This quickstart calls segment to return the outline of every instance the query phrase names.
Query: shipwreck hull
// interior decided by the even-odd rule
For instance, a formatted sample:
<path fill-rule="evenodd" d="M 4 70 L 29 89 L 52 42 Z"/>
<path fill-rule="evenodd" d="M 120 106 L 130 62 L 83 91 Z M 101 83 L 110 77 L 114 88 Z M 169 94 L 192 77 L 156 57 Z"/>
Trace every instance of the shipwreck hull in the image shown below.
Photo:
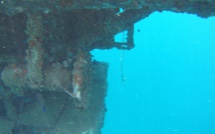
<path fill-rule="evenodd" d="M 106 95 L 107 85 L 106 79 L 107 75 L 108 63 L 94 62 L 92 66 L 91 75 L 92 80 L 92 84 L 86 86 L 90 86 L 91 90 L 87 92 L 88 96 L 88 102 L 87 107 L 79 107 L 79 102 L 64 92 L 62 91 L 54 91 L 46 89 L 35 90 L 33 91 L 29 89 L 23 89 L 26 91 L 21 91 L 24 90 L 20 88 L 10 90 L 16 90 L 16 91 L 5 91 L 10 89 L 8 89 L 1 86 L 1 101 L 0 99 L 1 107 L 0 123 L 1 129 L 1 133 L 5 134 L 9 133 L 20 134 L 40 133 L 39 134 L 45 133 L 60 134 L 71 134 L 71 132 L 74 134 L 86 134 L 88 133 L 99 134 L 100 130 L 103 125 L 104 115 L 106 110 L 105 105 L 104 99 Z M 11 95 L 4 96 L 6 93 Z M 14 92 L 12 93 L 7 93 L 9 92 Z"/>
<path fill-rule="evenodd" d="M 105 99 L 107 87 L 106 77 L 107 78 L 108 63 L 93 61 L 90 51 L 94 49 L 109 49 L 115 47 L 119 49 L 128 50 L 132 49 L 134 46 L 133 36 L 134 32 L 134 24 L 152 13 L 156 11 L 160 12 L 166 10 L 181 13 L 192 13 L 205 18 L 215 15 L 215 0 L 128 0 L 30 0 L 2 0 L 0 4 L 0 72 L 1 76 L 0 83 L 0 133 L 5 134 L 11 133 L 16 134 L 45 134 L 99 134 L 104 120 L 105 110 Z M 114 42 L 114 35 L 127 30 L 126 42 Z"/>

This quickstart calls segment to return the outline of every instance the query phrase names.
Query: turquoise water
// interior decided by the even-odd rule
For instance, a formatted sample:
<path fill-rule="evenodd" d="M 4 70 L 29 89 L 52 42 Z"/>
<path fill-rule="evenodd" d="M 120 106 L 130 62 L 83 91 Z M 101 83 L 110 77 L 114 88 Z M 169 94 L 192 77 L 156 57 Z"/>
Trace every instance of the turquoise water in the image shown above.
<path fill-rule="evenodd" d="M 123 83 L 121 79 L 120 58 L 121 60 L 122 50 L 94 50 L 93 54 L 98 61 L 106 61 L 110 63 L 108 78 L 109 85 L 107 99 L 106 97 L 107 110 L 104 127 L 101 134 L 215 134 L 215 40 L 214 36 L 215 30 L 215 17 L 204 19 L 200 18 L 195 15 L 179 14 L 167 12 L 161 13 L 154 13 L 147 18 L 139 22 L 135 26 L 135 33 L 134 37 L 136 45 L 134 49 L 125 52 L 123 59 L 123 72 L 126 79 Z M 118 40 L 124 40 L 119 35 Z"/>

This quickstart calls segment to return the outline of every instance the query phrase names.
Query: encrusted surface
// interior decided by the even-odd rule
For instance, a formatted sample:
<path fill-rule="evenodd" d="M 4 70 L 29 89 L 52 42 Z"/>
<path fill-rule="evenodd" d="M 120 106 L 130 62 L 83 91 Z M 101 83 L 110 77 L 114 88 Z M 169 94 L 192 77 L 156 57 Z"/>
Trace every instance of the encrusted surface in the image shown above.
<path fill-rule="evenodd" d="M 77 102 L 67 94 L 62 92 L 44 91 L 30 90 L 26 90 L 24 96 L 17 96 L 17 94 L 10 94 L 10 96 L 1 96 L 4 94 L 1 94 L 0 105 L 1 112 L 0 113 L 0 127 L 4 126 L 4 129 L 0 129 L 0 133 L 6 134 L 10 133 L 21 134 L 32 134 L 36 132 L 39 134 L 72 134 L 89 134 L 89 133 L 96 134 L 100 134 L 100 130 L 103 125 L 105 110 L 105 99 L 107 87 L 107 81 L 106 83 L 108 65 L 107 63 L 93 62 L 92 67 L 91 73 L 92 83 L 92 90 L 88 91 L 89 96 L 88 100 L 89 104 L 87 108 L 79 107 L 77 109 Z M 4 91 L 9 90 L 5 88 Z"/>
<path fill-rule="evenodd" d="M 23 32 L 28 28 L 29 22 L 25 19 L 33 14 L 37 14 L 40 18 L 43 25 L 43 36 L 47 37 L 42 41 L 47 52 L 49 59 L 54 58 L 61 59 L 73 51 L 78 47 L 86 50 L 90 50 L 95 48 L 106 49 L 114 47 L 121 48 L 121 44 L 114 43 L 114 35 L 125 30 L 132 29 L 134 23 L 146 17 L 155 11 L 161 11 L 166 10 L 176 12 L 184 12 L 196 14 L 201 17 L 207 17 L 215 15 L 215 0 L 141 0 L 104 0 L 100 1 L 96 0 L 48 0 L 44 1 L 40 0 L 3 0 L 0 4 L 1 5 L 0 12 L 1 22 L 0 30 L 2 34 L 0 37 L 1 52 L 13 52 L 15 48 L 20 55 L 16 58 L 9 59 L 12 61 L 20 60 L 19 57 L 21 57 L 24 52 L 20 48 L 26 47 L 26 43 L 30 43 L 34 35 L 32 33 L 32 37 L 29 37 L 28 33 Z M 131 42 L 127 42 L 127 49 L 131 49 L 133 45 L 132 39 Z M 1 53 L 0 59 L 5 61 L 5 56 Z M 39 44 L 40 39 L 34 40 Z M 55 57 L 56 54 L 63 56 L 61 57 Z M 5 37 L 11 39 L 6 41 Z M 124 12 L 119 12 L 121 8 Z M 131 35 L 127 38 L 132 38 L 132 33 Z"/>
<path fill-rule="evenodd" d="M 2 9 L 1 7 L 1 12 L 6 12 L 12 14 L 23 12 L 36 11 L 47 13 L 49 12 L 62 11 L 67 11 L 77 9 L 106 9 L 123 8 L 127 10 L 132 9 L 140 9 L 144 7 L 146 7 L 151 10 L 153 11 L 164 10 L 171 10 L 181 12 L 188 12 L 197 14 L 204 17 L 214 15 L 214 11 L 215 1 L 213 0 L 159 0 L 98 0 L 45 0 L 47 1 L 41 0 L 2 0 L 1 3 Z"/>
<path fill-rule="evenodd" d="M 99 134 L 102 126 L 105 110 L 105 106 L 104 102 L 107 83 L 106 82 L 107 65 L 96 62 L 91 60 L 91 56 L 89 52 L 94 49 L 109 49 L 115 47 L 121 49 L 132 49 L 134 46 L 133 38 L 134 30 L 134 23 L 146 17 L 155 11 L 162 11 L 166 10 L 170 11 L 183 13 L 183 12 L 196 14 L 201 17 L 209 17 L 215 15 L 215 0 L 0 0 L 0 71 L 1 75 L 0 86 L 0 123 L 5 122 L 9 128 L 0 129 L 0 133 L 17 133 L 28 134 L 36 131 L 40 133 L 67 134 Z M 114 35 L 123 31 L 127 31 L 127 42 L 114 42 Z"/>

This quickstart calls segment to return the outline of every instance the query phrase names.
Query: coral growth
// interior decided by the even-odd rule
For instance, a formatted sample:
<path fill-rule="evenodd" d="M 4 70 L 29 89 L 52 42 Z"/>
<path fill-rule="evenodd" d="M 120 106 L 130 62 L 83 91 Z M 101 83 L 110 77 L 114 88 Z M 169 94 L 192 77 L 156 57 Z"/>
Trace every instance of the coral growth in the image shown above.
<path fill-rule="evenodd" d="M 83 50 L 78 50 L 78 51 L 75 57 L 75 61 L 73 65 L 72 76 L 72 88 L 73 88 L 72 92 L 68 90 L 66 90 L 67 93 L 73 97 L 79 100 L 80 102 L 82 99 L 82 91 L 85 90 L 85 85 L 88 81 L 88 77 L 90 77 L 88 73 L 89 73 L 90 66 L 91 60 L 91 56 L 89 52 L 81 51 Z"/>
<path fill-rule="evenodd" d="M 2 71 L 1 78 L 4 82 L 5 85 L 13 88 L 16 87 L 26 87 L 27 85 L 27 74 L 28 72 L 26 66 L 22 64 L 11 64 L 9 65 Z"/>
<path fill-rule="evenodd" d="M 27 25 L 26 29 L 26 33 L 29 37 L 28 38 L 28 47 L 26 59 L 27 60 L 28 78 L 30 85 L 28 85 L 32 88 L 39 88 L 44 79 L 42 73 L 43 57 L 42 38 L 43 25 L 42 24 L 42 18 L 40 15 L 34 14 L 28 14 Z"/>

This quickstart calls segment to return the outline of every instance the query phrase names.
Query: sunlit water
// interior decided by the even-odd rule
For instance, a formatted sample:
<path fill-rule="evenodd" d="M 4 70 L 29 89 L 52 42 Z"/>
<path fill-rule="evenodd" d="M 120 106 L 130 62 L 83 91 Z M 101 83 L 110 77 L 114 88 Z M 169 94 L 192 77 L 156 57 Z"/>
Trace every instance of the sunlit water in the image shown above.
<path fill-rule="evenodd" d="M 215 134 L 215 40 L 214 36 L 215 32 L 215 17 L 204 19 L 200 18 L 195 15 L 179 14 L 167 12 L 155 13 L 146 18 L 135 25 L 135 48 L 129 51 L 125 51 L 123 59 L 123 72 L 126 78 L 124 82 L 121 79 L 121 68 L 120 62 L 122 51 L 114 49 L 110 50 L 93 50 L 94 58 L 100 61 L 106 61 L 110 63 L 108 78 L 109 87 L 106 102 L 108 110 L 106 114 L 104 127 L 101 134 Z M 118 40 L 122 40 L 123 36 L 117 36 Z"/>

